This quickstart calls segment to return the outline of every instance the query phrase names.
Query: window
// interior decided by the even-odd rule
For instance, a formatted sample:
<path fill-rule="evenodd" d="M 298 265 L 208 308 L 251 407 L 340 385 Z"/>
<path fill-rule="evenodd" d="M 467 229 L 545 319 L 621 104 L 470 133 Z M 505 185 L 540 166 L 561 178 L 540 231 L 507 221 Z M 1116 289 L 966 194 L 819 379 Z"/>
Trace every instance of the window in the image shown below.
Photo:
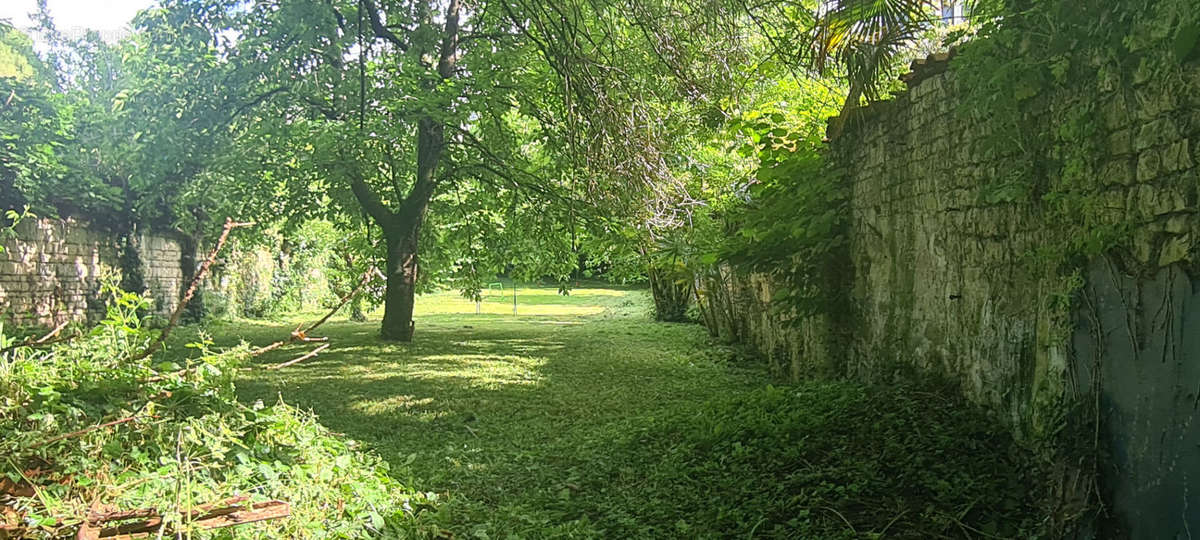
<path fill-rule="evenodd" d="M 956 24 L 965 20 L 964 3 L 962 0 L 940 0 L 941 12 L 941 18 L 944 23 L 951 24 Z"/>

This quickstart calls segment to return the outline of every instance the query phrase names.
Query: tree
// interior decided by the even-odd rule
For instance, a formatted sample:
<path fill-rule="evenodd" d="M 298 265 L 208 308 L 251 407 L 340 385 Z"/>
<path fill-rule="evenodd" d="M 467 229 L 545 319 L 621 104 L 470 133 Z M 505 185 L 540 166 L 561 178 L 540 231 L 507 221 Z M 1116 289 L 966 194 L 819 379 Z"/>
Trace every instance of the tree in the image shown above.
<path fill-rule="evenodd" d="M 381 335 L 386 339 L 406 341 L 412 339 L 412 309 L 421 271 L 422 241 L 445 236 L 446 230 L 428 230 L 429 210 L 436 207 L 438 224 L 471 236 L 505 240 L 487 250 L 508 257 L 451 257 L 458 274 L 487 272 L 474 263 L 503 268 L 515 263 L 527 273 L 569 274 L 558 261 L 571 261 L 569 242 L 559 242 L 587 219 L 579 185 L 597 192 L 612 184 L 593 177 L 582 183 L 555 159 L 562 147 L 554 135 L 556 112 L 543 95 L 553 92 L 547 67 L 511 22 L 511 14 L 498 3 L 363 2 L 260 2 L 248 7 L 236 2 L 168 2 L 144 20 L 179 29 L 179 36 L 152 45 L 153 53 L 167 59 L 191 33 L 204 38 L 181 48 L 196 57 L 217 57 L 223 93 L 241 96 L 247 106 L 234 109 L 239 116 L 232 128 L 238 143 L 215 176 L 238 177 L 239 193 L 257 194 L 259 212 L 292 219 L 337 214 L 336 222 L 351 223 L 361 214 L 380 229 L 384 238 L 387 282 Z M 528 257 L 513 223 L 520 221 L 525 233 L 543 242 L 536 250 L 556 255 Z M 472 251 L 477 242 L 451 240 L 451 245 Z"/>
<path fill-rule="evenodd" d="M 32 41 L 26 34 L 0 19 L 0 78 L 6 78 L 13 79 L 19 82 L 44 75 L 45 67 L 41 64 L 40 60 L 34 52 Z"/>

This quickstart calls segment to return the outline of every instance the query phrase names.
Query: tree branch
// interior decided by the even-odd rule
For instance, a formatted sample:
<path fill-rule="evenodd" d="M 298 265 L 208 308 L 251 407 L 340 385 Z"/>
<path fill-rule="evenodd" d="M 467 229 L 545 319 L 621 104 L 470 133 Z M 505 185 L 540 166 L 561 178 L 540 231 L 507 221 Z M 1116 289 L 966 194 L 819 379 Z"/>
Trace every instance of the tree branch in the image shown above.
<path fill-rule="evenodd" d="M 385 26 L 381 20 L 379 11 L 373 0 L 363 0 L 368 18 L 369 23 L 375 35 L 393 44 L 403 52 L 407 52 L 409 48 L 408 44 Z"/>
<path fill-rule="evenodd" d="M 356 166 L 348 166 L 351 190 L 363 209 L 382 226 L 387 227 L 395 217 L 394 213 L 383 204 L 378 196 L 365 181 Z"/>
<path fill-rule="evenodd" d="M 193 278 L 191 283 L 181 300 L 172 314 L 168 323 L 159 336 L 153 343 L 140 353 L 131 358 L 131 361 L 138 361 L 151 355 L 161 348 L 173 329 L 177 326 L 186 307 L 193 297 L 197 289 L 225 243 L 230 233 L 235 228 L 256 225 L 252 222 L 234 222 L 231 218 L 227 218 L 222 232 L 208 258 L 203 262 Z"/>
<path fill-rule="evenodd" d="M 446 11 L 445 33 L 441 48 L 437 69 L 443 80 L 453 77 L 459 40 L 459 0 L 450 0 Z"/>
<path fill-rule="evenodd" d="M 267 369 L 274 370 L 285 368 L 300 362 L 317 356 L 321 352 L 330 347 L 330 344 L 325 344 L 306 354 L 286 362 L 268 367 Z"/>
<path fill-rule="evenodd" d="M 231 116 L 231 118 L 236 118 L 240 116 L 248 110 L 264 102 L 268 99 L 275 95 L 290 90 L 285 86 L 279 86 L 257 96 L 238 107 Z"/>

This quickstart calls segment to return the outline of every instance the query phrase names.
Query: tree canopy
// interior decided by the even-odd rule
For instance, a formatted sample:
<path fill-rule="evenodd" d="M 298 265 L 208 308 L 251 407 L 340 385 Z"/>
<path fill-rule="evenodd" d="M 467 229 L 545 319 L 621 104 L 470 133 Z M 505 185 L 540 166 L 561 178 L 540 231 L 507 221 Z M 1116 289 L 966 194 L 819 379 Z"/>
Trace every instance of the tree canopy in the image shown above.
<path fill-rule="evenodd" d="M 430 286 L 451 285 L 474 297 L 497 272 L 558 281 L 565 293 L 584 260 L 672 282 L 673 273 L 719 251 L 711 241 L 752 184 L 761 183 L 759 150 L 817 148 L 826 117 L 880 95 L 880 83 L 929 23 L 932 4 L 913 0 L 745 3 L 739 0 L 572 0 L 565 2 L 474 0 L 334 0 L 243 2 L 228 0 L 164 0 L 136 17 L 134 34 L 114 44 L 93 35 L 71 41 L 58 34 L 43 9 L 40 28 L 49 50 L 39 59 L 22 33 L 6 30 L 0 55 L 16 76 L 0 77 L 14 98 L 0 113 L 14 129 L 5 150 L 4 203 L 54 215 L 84 215 L 126 235 L 145 227 L 171 230 L 199 243 L 225 215 L 273 223 L 288 231 L 312 219 L 325 219 L 346 230 L 374 230 L 377 241 L 358 242 L 356 260 L 378 260 L 388 277 L 382 335 L 388 339 L 411 340 L 413 294 Z"/>

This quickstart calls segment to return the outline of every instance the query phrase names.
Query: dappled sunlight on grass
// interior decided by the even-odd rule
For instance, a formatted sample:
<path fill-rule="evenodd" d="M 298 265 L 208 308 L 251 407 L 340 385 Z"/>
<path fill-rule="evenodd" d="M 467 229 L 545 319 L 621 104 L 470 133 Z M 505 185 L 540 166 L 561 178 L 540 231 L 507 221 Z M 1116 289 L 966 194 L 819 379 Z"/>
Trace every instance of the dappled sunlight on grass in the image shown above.
<path fill-rule="evenodd" d="M 594 288 L 575 288 L 567 295 L 561 295 L 556 287 L 536 287 L 520 286 L 515 290 L 516 302 L 516 316 L 541 316 L 578 317 L 598 315 L 622 303 L 628 303 L 638 291 Z M 414 315 L 419 320 L 424 317 L 449 314 L 468 315 L 513 315 L 514 299 L 514 289 L 507 282 L 503 290 L 495 289 L 485 290 L 479 303 L 463 297 L 456 291 L 445 291 L 417 296 Z"/>
<path fill-rule="evenodd" d="M 458 538 L 541 537 L 616 538 L 707 537 L 744 531 L 768 520 L 774 537 L 829 537 L 793 533 L 808 525 L 839 532 L 845 523 L 801 500 L 816 486 L 856 501 L 854 494 L 834 489 L 853 482 L 882 455 L 870 444 L 915 438 L 901 425 L 904 435 L 868 433 L 830 453 L 805 454 L 809 441 L 789 424 L 800 422 L 835 438 L 846 432 L 838 414 L 821 412 L 825 402 L 859 393 L 853 386 L 825 389 L 817 403 L 790 390 L 771 389 L 762 364 L 734 364 L 731 350 L 711 342 L 700 326 L 650 322 L 648 293 L 639 290 L 579 291 L 567 298 L 544 289 L 529 306 L 556 314 L 474 313 L 474 305 L 449 292 L 420 298 L 414 342 L 390 344 L 377 339 L 378 323 L 329 322 L 318 333 L 330 337 L 331 348 L 319 356 L 279 371 L 262 369 L 313 349 L 313 345 L 291 344 L 258 358 L 237 382 L 240 399 L 272 401 L 278 398 L 318 413 L 324 425 L 372 447 L 392 465 L 392 475 L 415 488 L 442 495 L 433 518 Z M 295 322 L 274 324 L 217 324 L 211 327 L 219 345 L 244 339 L 260 345 L 286 337 Z M 803 460 L 818 460 L 843 455 L 841 468 L 812 470 Z M 887 487 L 889 473 L 868 477 L 873 494 L 905 491 Z M 877 412 L 865 401 L 845 410 L 871 419 Z M 888 508 L 884 523 L 901 512 Z M 725 499 L 731 492 L 746 500 Z M 748 420 L 759 424 L 746 432 Z"/>
<path fill-rule="evenodd" d="M 541 377 L 537 371 L 545 362 L 545 358 L 532 358 L 515 355 L 503 356 L 479 354 L 475 355 L 435 355 L 422 357 L 420 361 L 409 363 L 407 372 L 410 377 L 434 379 L 455 379 L 466 382 L 472 386 L 493 388 L 499 385 L 510 384 L 535 384 Z"/>

